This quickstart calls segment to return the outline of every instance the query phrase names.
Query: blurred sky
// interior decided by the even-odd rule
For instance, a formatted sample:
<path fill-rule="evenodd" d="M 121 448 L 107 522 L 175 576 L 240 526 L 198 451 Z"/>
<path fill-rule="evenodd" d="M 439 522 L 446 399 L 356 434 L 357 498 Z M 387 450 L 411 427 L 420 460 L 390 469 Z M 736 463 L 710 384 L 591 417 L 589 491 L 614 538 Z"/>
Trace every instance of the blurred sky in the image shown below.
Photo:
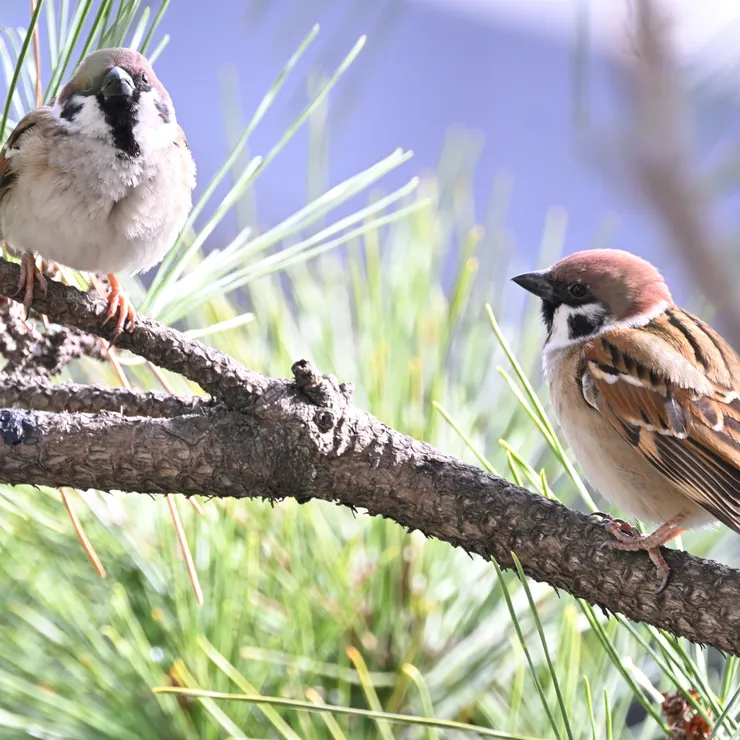
<path fill-rule="evenodd" d="M 592 37 L 601 47 L 613 44 L 616 29 L 626 21 L 632 4 L 629 0 L 410 0 L 422 5 L 435 6 L 474 18 L 496 22 L 510 22 L 535 32 L 568 39 L 572 38 L 574 13 L 585 8 L 590 16 L 590 26 Z M 740 20 L 740 5 L 732 2 L 704 2 L 700 0 L 671 0 L 663 6 L 668 8 L 675 26 L 674 40 L 681 53 L 687 55 L 706 50 L 710 44 L 709 52 L 716 55 L 724 54 L 722 48 L 717 46 L 717 39 L 734 26 L 737 33 L 737 25 Z"/>
<path fill-rule="evenodd" d="M 329 161 L 324 184 L 330 186 L 368 166 L 400 146 L 415 151 L 414 159 L 385 182 L 388 189 L 407 180 L 414 174 L 435 169 L 450 128 L 468 130 L 482 142 L 475 178 L 477 214 L 482 221 L 496 175 L 508 173 L 514 181 L 508 224 L 516 242 L 519 263 L 528 266 L 539 248 L 544 217 L 550 206 L 564 206 L 570 215 L 566 250 L 589 247 L 606 214 L 619 213 L 619 231 L 611 244 L 660 259 L 661 239 L 636 204 L 584 163 L 577 149 L 573 125 L 575 28 L 578 8 L 589 10 L 588 102 L 594 118 L 608 120 L 616 108 L 610 58 L 622 36 L 625 3 L 620 0 L 422 0 L 269 0 L 204 2 L 173 0 L 159 31 L 172 36 L 156 68 L 171 93 L 200 169 L 199 186 L 203 187 L 224 159 L 234 134 L 224 123 L 224 109 L 241 111 L 247 120 L 291 53 L 317 21 L 322 32 L 250 142 L 251 154 L 265 154 L 306 104 L 309 80 L 314 73 L 330 74 L 361 34 L 368 34 L 367 46 L 331 96 L 328 113 Z M 670 6 L 682 55 L 692 56 L 701 51 L 703 65 L 738 41 L 739 3 L 672 0 Z M 307 176 L 308 132 L 304 128 L 261 178 L 255 191 L 260 224 L 272 225 L 305 204 L 309 187 Z M 2 0 L 0 24 L 22 26 L 29 10 L 26 0 Z M 234 216 L 214 236 L 214 244 L 222 243 L 237 230 Z"/>

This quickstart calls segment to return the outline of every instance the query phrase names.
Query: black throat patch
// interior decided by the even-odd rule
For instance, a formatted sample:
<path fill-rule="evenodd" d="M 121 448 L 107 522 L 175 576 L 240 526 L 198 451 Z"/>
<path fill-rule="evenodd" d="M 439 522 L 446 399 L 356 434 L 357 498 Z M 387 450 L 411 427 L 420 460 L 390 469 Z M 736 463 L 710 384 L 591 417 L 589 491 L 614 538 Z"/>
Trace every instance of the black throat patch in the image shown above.
<path fill-rule="evenodd" d="M 549 338 L 552 332 L 556 309 L 563 303 L 550 300 L 542 300 L 540 309 L 542 319 L 547 331 L 547 337 Z"/>
<path fill-rule="evenodd" d="M 119 156 L 133 159 L 141 155 L 141 148 L 134 135 L 134 128 L 138 120 L 138 105 L 140 94 L 136 89 L 130 98 L 116 98 L 106 101 L 102 95 L 95 96 L 100 108 L 111 131 L 113 142 L 119 153 Z"/>

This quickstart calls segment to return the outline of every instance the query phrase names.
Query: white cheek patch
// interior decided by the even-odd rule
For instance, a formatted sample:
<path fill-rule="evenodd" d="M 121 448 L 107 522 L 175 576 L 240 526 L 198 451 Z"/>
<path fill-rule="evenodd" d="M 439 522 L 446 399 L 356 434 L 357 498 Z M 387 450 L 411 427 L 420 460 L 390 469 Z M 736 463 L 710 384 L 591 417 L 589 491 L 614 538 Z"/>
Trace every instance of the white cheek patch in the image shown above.
<path fill-rule="evenodd" d="M 552 328 L 547 345 L 548 349 L 563 348 L 582 341 L 592 335 L 596 335 L 602 328 L 607 313 L 605 307 L 599 303 L 590 303 L 575 307 L 562 304 L 555 311 Z M 574 336 L 573 321 L 581 321 L 594 327 L 593 333 L 580 333 Z"/>
<path fill-rule="evenodd" d="M 133 136 L 143 153 L 157 151 L 172 144 L 172 128 L 175 119 L 174 112 L 170 106 L 170 123 L 164 123 L 157 108 L 159 93 L 153 89 L 140 95 L 135 113 L 137 121 L 133 128 Z M 76 95 L 67 104 L 78 108 L 70 120 L 62 118 L 63 107 L 56 103 L 53 110 L 61 126 L 68 131 L 111 142 L 112 138 L 109 126 L 95 96 Z"/>
<path fill-rule="evenodd" d="M 97 99 L 92 95 L 85 96 L 77 95 L 67 103 L 77 106 L 78 110 L 70 121 L 61 117 L 63 109 L 59 104 L 55 103 L 53 110 L 61 126 L 71 132 L 80 133 L 95 138 L 110 140 L 110 128 L 106 121 L 103 113 L 100 109 Z"/>
<path fill-rule="evenodd" d="M 572 308 L 563 304 L 556 309 L 553 319 L 552 330 L 549 337 L 548 346 L 550 348 L 565 346 L 569 345 L 571 342 L 569 335 L 568 319 L 571 314 Z"/>
<path fill-rule="evenodd" d="M 138 120 L 133 130 L 134 137 L 144 153 L 161 149 L 172 144 L 172 129 L 175 119 L 171 105 L 169 109 L 170 117 L 170 123 L 165 123 L 161 117 L 157 105 L 159 95 L 156 89 L 141 93 L 138 104 Z"/>
<path fill-rule="evenodd" d="M 647 312 L 622 321 L 609 321 L 606 309 L 602 304 L 596 303 L 587 304 L 576 307 L 571 307 L 564 304 L 558 307 L 553 318 L 553 325 L 551 334 L 545 347 L 545 351 L 561 349 L 574 345 L 603 334 L 607 331 L 645 326 L 667 309 L 668 303 L 662 300 Z M 591 334 L 574 337 L 571 334 L 570 317 L 579 315 L 597 327 Z M 639 379 L 627 379 L 626 382 L 642 385 Z M 727 396 L 733 400 L 739 397 L 737 393 L 732 392 Z"/>

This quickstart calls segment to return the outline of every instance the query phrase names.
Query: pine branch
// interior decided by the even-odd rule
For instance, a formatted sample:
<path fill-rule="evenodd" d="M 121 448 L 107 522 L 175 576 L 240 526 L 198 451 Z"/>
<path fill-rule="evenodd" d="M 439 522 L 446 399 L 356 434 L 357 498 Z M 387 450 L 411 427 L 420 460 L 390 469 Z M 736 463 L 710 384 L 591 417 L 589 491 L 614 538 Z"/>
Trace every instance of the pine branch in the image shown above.
<path fill-rule="evenodd" d="M 668 588 L 657 597 L 655 568 L 644 553 L 619 552 L 603 547 L 610 537 L 592 519 L 460 461 L 388 427 L 351 404 L 351 387 L 321 375 L 305 360 L 293 365 L 294 380 L 272 379 L 250 370 L 228 357 L 152 320 L 140 319 L 134 332 L 120 337 L 119 345 L 173 372 L 181 373 L 210 393 L 218 405 L 182 409 L 183 413 L 167 418 L 132 417 L 106 411 L 91 414 L 9 409 L 0 409 L 0 481 L 10 484 L 27 484 L 162 494 L 173 492 L 222 497 L 294 498 L 300 502 L 321 499 L 381 516 L 486 558 L 495 557 L 503 567 L 512 567 L 511 552 L 517 554 L 527 575 L 608 610 L 667 630 L 675 634 L 740 656 L 740 572 L 681 552 L 667 551 L 666 558 L 673 570 Z M 106 337 L 110 329 L 100 326 L 106 302 L 50 280 L 47 299 L 35 301 L 33 308 L 53 321 Z M 17 266 L 0 260 L 0 294 L 12 296 L 17 279 Z M 3 398 L 22 399 L 23 393 L 8 386 L 14 378 L 7 378 Z"/>

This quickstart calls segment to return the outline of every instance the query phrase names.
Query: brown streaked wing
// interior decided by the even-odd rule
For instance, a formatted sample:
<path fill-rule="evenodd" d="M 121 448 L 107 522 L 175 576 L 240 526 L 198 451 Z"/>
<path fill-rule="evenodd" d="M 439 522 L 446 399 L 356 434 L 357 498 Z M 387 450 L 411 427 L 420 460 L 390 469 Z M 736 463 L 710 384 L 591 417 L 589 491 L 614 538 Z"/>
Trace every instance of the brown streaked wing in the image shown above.
<path fill-rule="evenodd" d="M 19 122 L 9 136 L 0 151 L 0 200 L 14 180 L 15 175 L 11 167 L 11 160 L 7 155 L 7 151 L 17 148 L 23 135 L 33 128 L 39 122 L 39 111 L 44 109 L 37 109 L 24 116 Z"/>
<path fill-rule="evenodd" d="M 709 341 L 704 343 L 705 348 L 707 343 L 711 343 L 722 358 L 722 362 L 729 375 L 729 382 L 724 384 L 737 390 L 740 383 L 740 358 L 730 345 L 711 327 L 700 319 L 681 309 L 676 309 L 680 313 L 685 323 L 693 323 L 696 332 L 700 333 Z M 711 378 L 717 382 L 722 383 L 724 382 L 719 377 Z"/>
<path fill-rule="evenodd" d="M 679 309 L 670 310 L 646 327 L 613 331 L 585 345 L 582 384 L 586 400 L 607 418 L 617 432 L 662 474 L 685 494 L 735 531 L 740 532 L 740 400 L 737 395 L 737 356 L 720 337 Z M 698 376 L 698 382 L 687 383 Z"/>

